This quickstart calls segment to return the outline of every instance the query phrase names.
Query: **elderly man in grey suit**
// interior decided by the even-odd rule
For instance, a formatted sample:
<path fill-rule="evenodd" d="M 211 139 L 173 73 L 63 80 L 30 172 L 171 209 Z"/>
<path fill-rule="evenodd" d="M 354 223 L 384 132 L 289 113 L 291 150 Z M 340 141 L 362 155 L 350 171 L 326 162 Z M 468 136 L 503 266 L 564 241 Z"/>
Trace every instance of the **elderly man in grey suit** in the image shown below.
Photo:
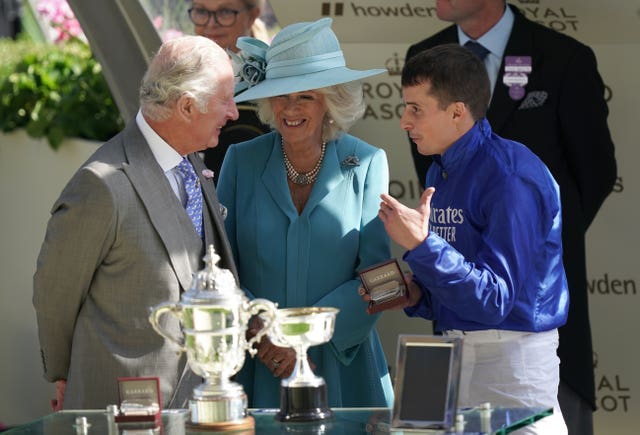
<path fill-rule="evenodd" d="M 223 224 L 212 176 L 196 152 L 217 145 L 219 132 L 228 120 L 237 119 L 238 113 L 233 99 L 234 77 L 228 55 L 215 43 L 204 37 L 188 36 L 163 43 L 140 84 L 140 112 L 123 131 L 101 146 L 73 176 L 54 205 L 35 273 L 33 303 L 36 310 L 45 378 L 57 384 L 57 409 L 64 409 L 99 408 L 118 403 L 117 377 L 159 377 L 163 406 L 171 406 L 180 378 L 190 379 L 184 357 L 177 354 L 177 347 L 154 332 L 148 320 L 149 308 L 164 301 L 179 301 L 181 292 L 189 289 L 193 273 L 200 269 L 205 245 L 213 244 L 222 259 L 219 265 L 236 272 Z M 167 325 L 169 331 L 179 334 L 178 321 Z"/>

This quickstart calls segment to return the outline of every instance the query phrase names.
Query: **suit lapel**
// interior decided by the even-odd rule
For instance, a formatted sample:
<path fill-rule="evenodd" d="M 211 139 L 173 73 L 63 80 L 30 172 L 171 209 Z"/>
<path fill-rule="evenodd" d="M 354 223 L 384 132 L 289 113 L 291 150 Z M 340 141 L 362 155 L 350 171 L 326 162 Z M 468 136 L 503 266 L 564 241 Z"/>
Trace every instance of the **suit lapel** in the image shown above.
<path fill-rule="evenodd" d="M 165 247 L 169 258 L 178 279 L 183 289 L 189 289 L 191 284 L 193 271 L 190 255 L 194 250 L 190 243 L 195 233 L 189 231 L 191 223 L 183 208 L 168 182 L 162 170 L 156 161 L 148 145 L 134 122 L 126 129 L 124 139 L 124 147 L 128 162 L 123 163 L 123 169 L 144 205 L 147 211 L 151 223 L 157 232 Z"/>
<path fill-rule="evenodd" d="M 408 51 L 408 57 L 412 57 L 418 53 L 435 46 L 447 43 L 459 43 L 458 36 L 457 25 L 452 25 L 442 30 L 426 40 L 420 42 L 410 47 Z"/>
<path fill-rule="evenodd" d="M 538 58 L 539 57 L 535 56 L 531 32 L 527 22 L 523 15 L 515 8 L 511 7 L 514 14 L 514 24 L 505 51 L 499 71 L 495 87 L 487 116 L 494 132 L 500 133 L 507 120 L 522 102 L 522 100 L 514 100 L 508 94 L 509 88 L 501 82 L 504 72 L 506 56 L 532 56 L 532 72 L 529 76 L 529 84 L 537 68 Z"/>
<path fill-rule="evenodd" d="M 224 266 L 232 272 L 237 280 L 237 273 L 230 245 L 226 236 L 226 232 L 220 210 L 220 204 L 218 200 L 213 178 L 204 178 L 203 171 L 207 169 L 201 158 L 194 154 L 188 156 L 200 180 L 201 185 L 205 202 L 212 225 L 212 231 L 206 231 L 209 229 L 205 227 L 205 242 L 207 247 L 210 244 L 214 244 L 216 251 L 224 261 Z"/>

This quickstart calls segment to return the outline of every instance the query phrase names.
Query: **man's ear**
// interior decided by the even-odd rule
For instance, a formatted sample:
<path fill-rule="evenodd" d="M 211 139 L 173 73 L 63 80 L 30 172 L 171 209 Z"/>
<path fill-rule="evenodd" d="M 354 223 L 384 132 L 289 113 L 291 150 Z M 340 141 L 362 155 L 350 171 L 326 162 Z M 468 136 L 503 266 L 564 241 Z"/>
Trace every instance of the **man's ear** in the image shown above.
<path fill-rule="evenodd" d="M 186 122 L 190 122 L 195 110 L 197 110 L 195 106 L 195 100 L 191 95 L 187 94 L 183 94 L 178 100 L 176 105 L 179 116 L 185 120 Z"/>
<path fill-rule="evenodd" d="M 452 115 L 454 119 L 460 118 L 464 116 L 468 111 L 466 105 L 462 102 L 455 102 L 453 103 L 452 104 Z"/>

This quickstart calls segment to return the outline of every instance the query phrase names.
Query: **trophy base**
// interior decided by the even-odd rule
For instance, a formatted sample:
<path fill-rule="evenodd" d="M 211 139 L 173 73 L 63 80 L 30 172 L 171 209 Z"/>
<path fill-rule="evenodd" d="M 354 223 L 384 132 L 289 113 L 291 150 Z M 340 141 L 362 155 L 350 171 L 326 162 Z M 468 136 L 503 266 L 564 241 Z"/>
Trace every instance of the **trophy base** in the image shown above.
<path fill-rule="evenodd" d="M 328 405 L 326 383 L 318 386 L 290 387 L 281 386 L 280 391 L 280 409 L 275 418 L 280 421 L 285 422 L 298 422 L 324 420 L 332 417 L 332 412 Z"/>
<path fill-rule="evenodd" d="M 208 427 L 227 426 L 235 427 L 245 425 L 250 418 L 246 413 L 247 399 L 242 389 L 227 395 L 204 397 L 197 397 L 189 400 L 189 408 L 191 416 L 189 423 L 194 426 L 204 426 Z"/>
<path fill-rule="evenodd" d="M 255 420 L 253 416 L 248 416 L 240 420 L 210 423 L 195 423 L 191 421 L 185 423 L 185 427 L 190 431 L 196 432 L 200 431 L 207 432 L 225 432 L 232 431 L 239 435 L 244 433 L 249 434 L 254 434 L 255 424 Z"/>

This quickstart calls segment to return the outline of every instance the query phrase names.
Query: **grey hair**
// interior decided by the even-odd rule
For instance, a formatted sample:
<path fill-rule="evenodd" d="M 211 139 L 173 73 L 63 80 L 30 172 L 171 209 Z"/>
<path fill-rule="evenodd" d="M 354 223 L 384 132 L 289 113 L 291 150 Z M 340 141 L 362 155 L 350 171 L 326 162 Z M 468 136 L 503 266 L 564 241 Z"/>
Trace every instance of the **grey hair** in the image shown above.
<path fill-rule="evenodd" d="M 222 62 L 228 61 L 228 56 L 219 46 L 207 38 L 200 36 L 185 36 L 164 42 L 152 60 L 142 80 L 139 96 L 141 110 L 143 114 L 153 120 L 162 121 L 168 118 L 180 97 L 187 95 L 193 98 L 197 109 L 202 113 L 207 113 L 207 101 L 217 90 L 217 81 L 212 79 L 212 74 L 218 71 Z"/>
<path fill-rule="evenodd" d="M 322 139 L 326 142 L 336 139 L 348 131 L 364 114 L 366 107 L 364 100 L 363 88 L 361 82 L 356 81 L 312 90 L 318 93 L 324 95 L 327 108 L 327 112 L 323 124 Z M 258 116 L 262 122 L 269 125 L 273 128 L 277 128 L 277 122 L 268 98 L 257 100 L 258 112 Z"/>

